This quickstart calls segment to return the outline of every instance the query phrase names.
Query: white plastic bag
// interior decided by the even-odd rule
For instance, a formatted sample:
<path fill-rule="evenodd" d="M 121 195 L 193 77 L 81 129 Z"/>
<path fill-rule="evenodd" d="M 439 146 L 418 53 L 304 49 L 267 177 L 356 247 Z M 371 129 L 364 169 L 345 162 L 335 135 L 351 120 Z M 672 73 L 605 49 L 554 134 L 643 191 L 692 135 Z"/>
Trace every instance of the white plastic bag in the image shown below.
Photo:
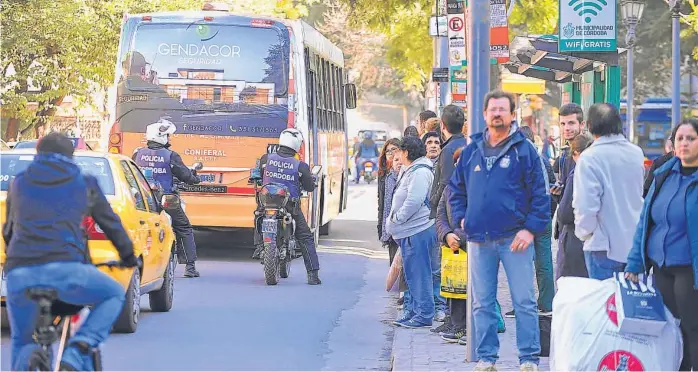
<path fill-rule="evenodd" d="M 553 302 L 550 366 L 552 371 L 614 371 L 618 370 L 637 371 L 677 371 L 683 356 L 683 345 L 680 331 L 676 321 L 665 306 L 667 323 L 660 337 L 631 334 L 620 334 L 615 303 L 616 282 L 613 278 L 603 281 L 573 277 L 563 277 L 558 280 L 558 291 Z"/>

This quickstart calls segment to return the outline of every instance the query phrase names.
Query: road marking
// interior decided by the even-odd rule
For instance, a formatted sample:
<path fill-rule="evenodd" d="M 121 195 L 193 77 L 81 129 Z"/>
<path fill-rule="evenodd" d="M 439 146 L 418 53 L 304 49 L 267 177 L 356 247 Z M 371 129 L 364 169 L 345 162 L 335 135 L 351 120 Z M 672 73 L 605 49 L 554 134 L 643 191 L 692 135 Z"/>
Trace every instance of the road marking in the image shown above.
<path fill-rule="evenodd" d="M 377 251 L 365 248 L 356 247 L 340 246 L 329 246 L 319 245 L 317 250 L 318 252 L 339 254 L 343 254 L 358 255 L 364 257 L 376 259 L 389 259 L 389 255 L 387 251 Z"/>
<path fill-rule="evenodd" d="M 341 239 L 335 239 L 324 238 L 320 239 L 321 244 L 323 242 L 336 242 L 355 243 L 368 243 L 368 241 L 362 240 Z"/>

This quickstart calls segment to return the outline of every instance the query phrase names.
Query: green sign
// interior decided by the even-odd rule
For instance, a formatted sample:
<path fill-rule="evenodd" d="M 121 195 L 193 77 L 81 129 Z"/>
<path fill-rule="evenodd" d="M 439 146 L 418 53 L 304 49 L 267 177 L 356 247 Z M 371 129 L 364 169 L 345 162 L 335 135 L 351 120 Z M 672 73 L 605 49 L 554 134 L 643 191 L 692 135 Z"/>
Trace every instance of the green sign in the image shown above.
<path fill-rule="evenodd" d="M 559 52 L 617 52 L 617 5 L 615 0 L 559 0 Z"/>

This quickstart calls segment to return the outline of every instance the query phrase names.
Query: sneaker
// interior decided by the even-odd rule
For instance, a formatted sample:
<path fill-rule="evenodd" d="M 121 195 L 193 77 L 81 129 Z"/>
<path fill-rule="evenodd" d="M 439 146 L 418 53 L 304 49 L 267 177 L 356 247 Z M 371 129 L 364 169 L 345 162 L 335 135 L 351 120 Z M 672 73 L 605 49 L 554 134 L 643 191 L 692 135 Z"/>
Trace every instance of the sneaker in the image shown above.
<path fill-rule="evenodd" d="M 520 371 L 523 372 L 537 372 L 538 370 L 538 365 L 532 362 L 525 362 L 520 365 Z"/>
<path fill-rule="evenodd" d="M 552 311 L 546 311 L 540 310 L 538 312 L 540 317 L 541 316 L 547 316 L 549 317 L 553 315 Z"/>
<path fill-rule="evenodd" d="M 458 344 L 461 345 L 467 345 L 467 335 L 462 336 L 458 341 Z"/>
<path fill-rule="evenodd" d="M 478 372 L 497 372 L 497 370 L 495 366 L 495 363 L 481 360 L 479 360 L 473 371 Z"/>
<path fill-rule="evenodd" d="M 437 310 L 433 319 L 434 321 L 439 322 L 444 322 L 447 317 L 446 313 L 445 312 L 441 310 Z"/>
<path fill-rule="evenodd" d="M 426 328 L 431 327 L 432 324 L 428 324 L 419 322 L 413 319 L 412 319 L 400 324 L 402 325 L 401 326 L 406 328 L 413 329 L 422 328 Z"/>
<path fill-rule="evenodd" d="M 191 278 L 199 277 L 200 273 L 196 270 L 195 265 L 194 263 L 187 263 L 186 266 L 185 270 L 184 277 Z"/>
<path fill-rule="evenodd" d="M 318 285 L 322 284 L 321 280 L 319 278 L 318 274 L 318 270 L 312 270 L 307 272 L 307 283 L 310 285 Z"/>
<path fill-rule="evenodd" d="M 450 317 L 446 317 L 443 324 L 440 325 L 429 330 L 432 332 L 437 333 L 437 334 L 447 330 L 449 328 L 450 324 Z"/>
<path fill-rule="evenodd" d="M 505 313 L 504 317 L 509 318 L 515 318 L 515 312 L 516 311 L 512 310 L 510 311 L 506 313 Z"/>
<path fill-rule="evenodd" d="M 404 305 L 404 297 L 399 297 L 397 301 L 397 305 L 399 306 Z"/>
<path fill-rule="evenodd" d="M 443 336 L 445 334 L 455 332 L 455 326 L 451 324 L 449 324 L 448 328 L 438 334 L 439 336 Z"/>
<path fill-rule="evenodd" d="M 394 325 L 397 326 L 402 326 L 405 322 L 409 321 L 412 317 L 412 315 L 405 315 L 401 318 L 397 319 L 391 323 Z"/>
<path fill-rule="evenodd" d="M 441 338 L 445 341 L 449 343 L 457 343 L 461 337 L 465 336 L 466 335 L 466 331 L 465 327 L 460 329 L 454 330 L 453 332 L 445 333 L 441 335 Z"/>

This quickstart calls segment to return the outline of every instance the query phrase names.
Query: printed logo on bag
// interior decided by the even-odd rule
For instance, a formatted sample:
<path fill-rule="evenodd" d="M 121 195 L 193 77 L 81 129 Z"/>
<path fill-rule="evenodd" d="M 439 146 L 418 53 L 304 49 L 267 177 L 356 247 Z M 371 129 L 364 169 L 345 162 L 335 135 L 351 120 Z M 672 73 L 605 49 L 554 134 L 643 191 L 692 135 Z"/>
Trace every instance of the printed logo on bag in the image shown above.
<path fill-rule="evenodd" d="M 609 318 L 614 325 L 618 326 L 618 316 L 617 312 L 615 294 L 612 294 L 608 299 L 606 303 L 606 311 Z"/>
<path fill-rule="evenodd" d="M 597 371 L 635 371 L 640 372 L 645 371 L 644 367 L 637 357 L 629 352 L 622 350 L 617 350 L 609 353 L 604 356 L 598 366 Z"/>

